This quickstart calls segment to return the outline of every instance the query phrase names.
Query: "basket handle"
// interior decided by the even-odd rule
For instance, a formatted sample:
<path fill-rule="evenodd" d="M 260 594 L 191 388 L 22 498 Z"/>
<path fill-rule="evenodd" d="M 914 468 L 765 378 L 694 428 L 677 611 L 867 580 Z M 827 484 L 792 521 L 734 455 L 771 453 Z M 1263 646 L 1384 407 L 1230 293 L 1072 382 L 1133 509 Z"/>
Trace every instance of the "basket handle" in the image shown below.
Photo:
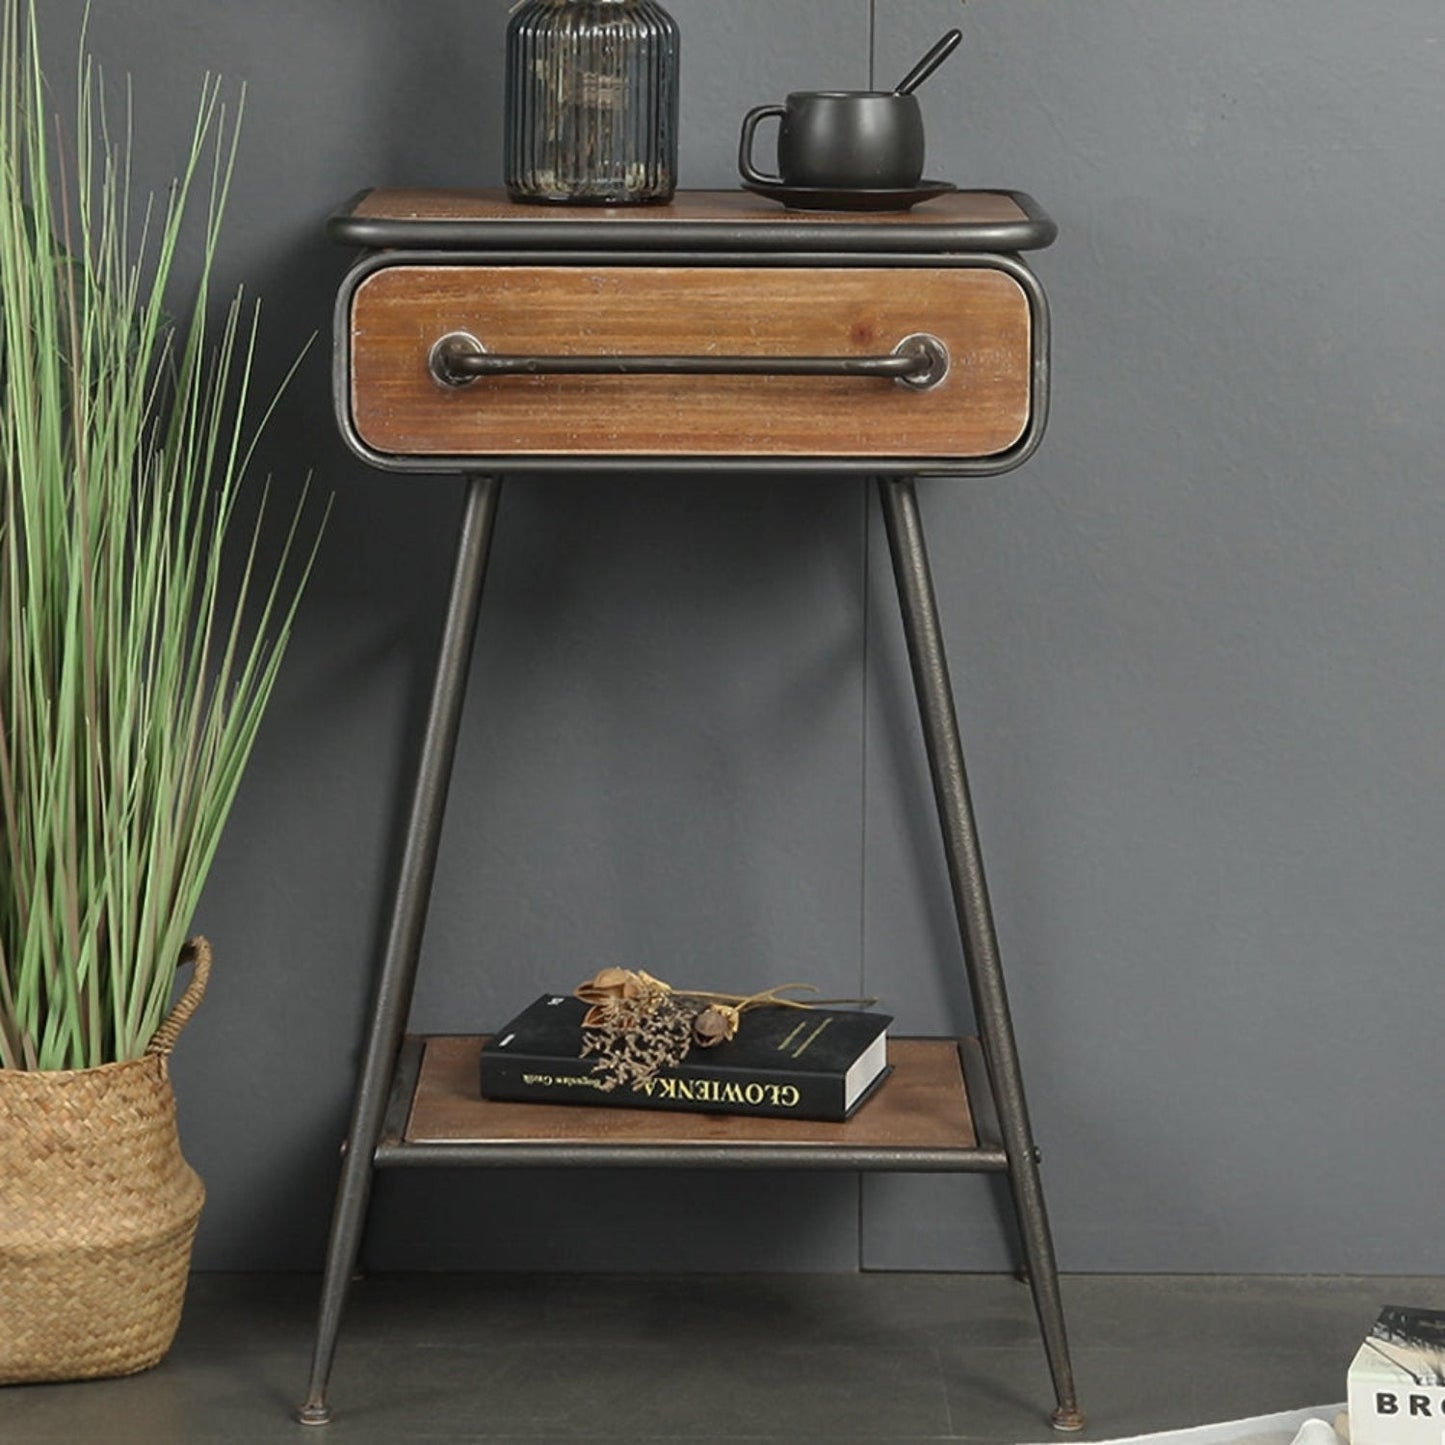
<path fill-rule="evenodd" d="M 180 1032 L 193 1015 L 202 1000 L 210 974 L 212 955 L 211 947 L 205 937 L 197 935 L 184 945 L 180 963 L 193 963 L 193 973 L 190 982 L 152 1038 L 145 1051 L 147 1056 L 168 1056 L 174 1047 Z"/>

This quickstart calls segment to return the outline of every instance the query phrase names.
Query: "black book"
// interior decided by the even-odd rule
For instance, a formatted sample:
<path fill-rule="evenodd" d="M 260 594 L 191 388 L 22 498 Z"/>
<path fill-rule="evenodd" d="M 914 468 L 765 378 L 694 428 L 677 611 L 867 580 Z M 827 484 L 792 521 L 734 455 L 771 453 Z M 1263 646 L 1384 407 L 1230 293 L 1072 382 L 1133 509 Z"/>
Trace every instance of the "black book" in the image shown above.
<path fill-rule="evenodd" d="M 573 996 L 545 994 L 483 1045 L 480 1056 L 481 1095 L 494 1100 L 600 1105 L 842 1121 L 850 1116 L 887 1073 L 886 1031 L 891 1017 L 864 1011 L 763 1006 L 745 1011 L 736 1037 L 710 1048 L 692 1047 L 680 1066 L 664 1069 L 639 1089 L 621 1085 L 607 1090 L 594 1057 L 581 1055 L 588 1004 Z"/>

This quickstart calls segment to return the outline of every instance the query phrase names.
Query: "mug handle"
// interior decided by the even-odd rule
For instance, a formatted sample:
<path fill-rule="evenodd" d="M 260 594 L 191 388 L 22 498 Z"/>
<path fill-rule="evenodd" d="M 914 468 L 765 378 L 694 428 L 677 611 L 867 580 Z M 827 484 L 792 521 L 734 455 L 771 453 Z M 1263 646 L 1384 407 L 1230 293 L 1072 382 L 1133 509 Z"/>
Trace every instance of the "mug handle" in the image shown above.
<path fill-rule="evenodd" d="M 740 172 L 746 180 L 759 184 L 776 186 L 783 184 L 781 176 L 764 174 L 758 171 L 753 163 L 752 156 L 755 132 L 759 122 L 774 115 L 781 120 L 785 114 L 785 107 L 775 104 L 756 107 L 748 112 L 742 124 L 738 162 Z"/>

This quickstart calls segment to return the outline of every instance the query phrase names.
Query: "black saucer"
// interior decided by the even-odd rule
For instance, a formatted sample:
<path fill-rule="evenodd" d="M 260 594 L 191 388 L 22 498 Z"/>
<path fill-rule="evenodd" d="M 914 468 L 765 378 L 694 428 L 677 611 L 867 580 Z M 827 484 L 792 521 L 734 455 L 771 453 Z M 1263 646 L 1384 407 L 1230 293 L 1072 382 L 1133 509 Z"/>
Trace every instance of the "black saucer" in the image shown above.
<path fill-rule="evenodd" d="M 904 211 L 919 203 L 956 190 L 954 183 L 924 179 L 909 188 L 850 188 L 798 187 L 782 184 L 741 181 L 742 188 L 782 203 L 787 208 L 806 210 Z"/>

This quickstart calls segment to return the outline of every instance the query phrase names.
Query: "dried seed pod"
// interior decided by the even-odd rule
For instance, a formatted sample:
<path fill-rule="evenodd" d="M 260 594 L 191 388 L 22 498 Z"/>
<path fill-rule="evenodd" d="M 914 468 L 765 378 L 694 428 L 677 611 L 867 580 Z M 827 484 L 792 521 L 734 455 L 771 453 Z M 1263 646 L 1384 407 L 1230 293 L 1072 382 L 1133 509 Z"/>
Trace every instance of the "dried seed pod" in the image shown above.
<path fill-rule="evenodd" d="M 738 1030 L 740 1014 L 737 1009 L 728 1005 L 712 1004 L 696 1015 L 692 1025 L 693 1042 L 700 1047 L 707 1048 L 733 1038 Z"/>
<path fill-rule="evenodd" d="M 596 1004 L 615 999 L 636 997 L 644 991 L 646 987 L 638 975 L 632 971 L 616 967 L 609 967 L 601 970 L 576 988 L 575 995 L 587 1003 Z"/>

